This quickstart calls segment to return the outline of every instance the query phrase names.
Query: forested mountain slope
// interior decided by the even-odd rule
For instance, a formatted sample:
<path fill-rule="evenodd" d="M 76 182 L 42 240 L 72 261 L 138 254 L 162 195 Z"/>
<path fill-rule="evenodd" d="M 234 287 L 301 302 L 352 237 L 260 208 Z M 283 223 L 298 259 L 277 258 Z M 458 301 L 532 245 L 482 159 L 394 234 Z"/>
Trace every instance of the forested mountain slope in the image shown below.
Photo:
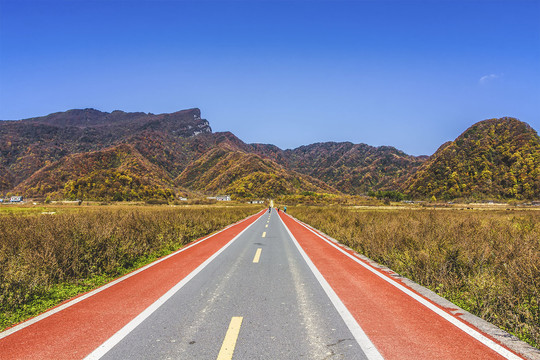
<path fill-rule="evenodd" d="M 364 194 L 372 190 L 400 190 L 416 198 L 496 197 L 521 199 L 540 197 L 539 140 L 537 133 L 525 123 L 513 118 L 491 119 L 475 124 L 454 141 L 443 144 L 433 156 L 411 156 L 390 146 L 376 147 L 348 142 L 322 142 L 285 150 L 271 144 L 246 144 L 230 132 L 213 133 L 207 120 L 202 119 L 200 109 L 188 109 L 169 114 L 129 113 L 121 111 L 103 112 L 93 109 L 77 109 L 19 121 L 0 121 L 0 195 L 19 194 L 31 197 L 38 197 L 130 200 L 156 198 L 173 198 L 193 191 L 201 196 L 228 193 L 239 198 L 269 197 L 309 192 L 328 193 Z"/>
<path fill-rule="evenodd" d="M 454 141 L 444 144 L 438 150 L 405 184 L 403 189 L 413 196 L 427 197 L 432 196 L 448 199 L 459 197 L 494 197 L 524 199 L 540 198 L 540 139 L 536 131 L 527 124 L 514 118 L 505 117 L 498 119 L 491 119 L 479 122 L 470 127 Z"/>
<path fill-rule="evenodd" d="M 296 171 L 312 176 L 324 181 L 330 185 L 343 192 L 351 194 L 363 194 L 370 190 L 388 190 L 395 189 L 412 174 L 425 161 L 426 157 L 417 157 L 408 155 L 390 146 L 375 147 L 364 144 L 355 144 L 348 142 L 328 142 L 313 144 L 285 151 L 286 156 L 289 166 Z"/>
<path fill-rule="evenodd" d="M 188 166 L 176 180 L 177 184 L 193 189 L 214 192 L 228 193 L 239 197 L 258 198 L 263 198 L 281 195 L 294 194 L 307 191 L 331 193 L 337 193 L 334 189 L 323 182 L 287 169 L 272 160 L 263 158 L 256 154 L 245 152 L 227 144 L 222 144 L 210 150 Z"/>
<path fill-rule="evenodd" d="M 41 169 L 16 187 L 14 191 L 28 197 L 43 197 L 50 196 L 56 198 L 106 200 L 122 201 L 145 200 L 155 198 L 173 199 L 175 195 L 172 183 L 163 169 L 151 163 L 130 145 L 122 144 L 107 149 L 65 156 L 61 159 Z"/>

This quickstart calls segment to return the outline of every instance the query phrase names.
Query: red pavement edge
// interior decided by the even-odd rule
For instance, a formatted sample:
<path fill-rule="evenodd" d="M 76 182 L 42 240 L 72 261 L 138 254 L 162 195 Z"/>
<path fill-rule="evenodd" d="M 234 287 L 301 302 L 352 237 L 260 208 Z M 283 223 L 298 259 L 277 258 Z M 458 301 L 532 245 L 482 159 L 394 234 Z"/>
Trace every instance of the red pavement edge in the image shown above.
<path fill-rule="evenodd" d="M 225 228 L 218 232 L 195 241 L 179 250 L 92 291 L 72 299 L 36 317 L 0 333 L 0 359 L 82 359 L 94 350 L 188 275 L 200 265 L 263 215 L 267 210 L 263 210 L 255 214 Z"/>
<path fill-rule="evenodd" d="M 281 214 L 282 219 L 307 254 L 382 354 L 387 359 L 449 359 L 499 359 L 503 357 L 450 323 L 437 314 L 403 292 L 384 281 L 318 237 L 314 232 L 323 237 L 391 281 L 405 287 L 462 323 L 472 328 L 517 356 L 532 359 L 540 359 L 540 351 L 489 323 L 463 310 L 427 289 L 409 280 L 357 253 L 336 240 L 287 214 Z"/>

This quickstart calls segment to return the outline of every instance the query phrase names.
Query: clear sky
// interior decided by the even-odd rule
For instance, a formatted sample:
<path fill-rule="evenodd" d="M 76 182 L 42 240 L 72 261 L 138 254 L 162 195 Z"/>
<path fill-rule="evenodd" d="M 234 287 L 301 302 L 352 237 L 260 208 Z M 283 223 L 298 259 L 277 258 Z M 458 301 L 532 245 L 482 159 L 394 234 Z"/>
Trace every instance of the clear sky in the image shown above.
<path fill-rule="evenodd" d="M 273 1 L 182 1 L 78 0 L 52 1 L 0 0 L 0 119 L 7 120 L 26 118 L 70 109 L 91 107 L 104 111 L 120 110 L 159 113 L 199 107 L 215 131 L 231 131 L 246 142 L 272 143 L 284 149 L 324 141 L 349 141 L 374 145 L 392 145 L 410 154 L 431 154 L 445 141 L 452 140 L 472 124 L 483 119 L 506 116 L 518 117 L 540 132 L 540 1 L 443 0 Z"/>

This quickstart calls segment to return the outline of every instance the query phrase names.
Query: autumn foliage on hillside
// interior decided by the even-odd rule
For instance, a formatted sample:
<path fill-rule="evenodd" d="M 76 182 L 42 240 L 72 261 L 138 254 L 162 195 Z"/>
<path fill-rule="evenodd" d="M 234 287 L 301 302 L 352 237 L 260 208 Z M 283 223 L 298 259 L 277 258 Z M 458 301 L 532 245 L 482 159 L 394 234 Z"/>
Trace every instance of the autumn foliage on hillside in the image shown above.
<path fill-rule="evenodd" d="M 412 174 L 425 161 L 425 157 L 417 157 L 408 155 L 390 146 L 373 147 L 365 144 L 355 144 L 348 142 L 327 142 L 313 144 L 285 151 L 288 163 L 292 169 L 319 179 L 347 194 L 364 194 L 371 190 L 395 189 Z"/>
<path fill-rule="evenodd" d="M 127 113 L 122 111 L 104 112 L 93 109 L 76 109 L 52 114 L 46 116 L 16 121 L 0 121 L 0 166 L 6 167 L 14 177 L 14 186 L 25 180 L 37 171 L 67 156 L 100 150 L 124 143 L 137 145 L 140 141 L 151 145 L 157 143 L 156 138 L 163 138 L 164 149 L 176 154 L 181 149 L 173 145 L 179 140 L 189 138 L 197 134 L 212 133 L 208 122 L 200 117 L 200 109 L 189 109 L 170 114 Z M 158 151 L 149 154 L 149 161 L 159 162 Z M 171 162 L 169 157 L 165 162 Z"/>
<path fill-rule="evenodd" d="M 438 198 L 450 199 L 460 197 L 486 197 L 493 196 L 501 198 L 532 199 L 540 197 L 540 139 L 535 130 L 525 123 L 513 118 L 502 118 L 482 121 L 472 126 L 455 140 L 442 146 L 419 170 L 408 182 L 405 186 L 405 191 L 414 196 L 434 196 Z"/>
<path fill-rule="evenodd" d="M 127 200 L 145 200 L 153 198 L 174 198 L 174 192 L 171 184 L 166 181 L 166 174 L 139 154 L 132 146 L 124 144 L 100 151 L 73 155 L 67 157 L 39 171 L 18 186 L 15 190 L 29 197 L 40 197 L 51 196 L 56 198 L 79 199 L 110 200 L 118 201 Z"/>
<path fill-rule="evenodd" d="M 5 169 L 1 164 L 0 166 L 0 192 L 11 188 L 13 181 L 13 177 L 6 167 Z"/>
<path fill-rule="evenodd" d="M 199 109 L 190 109 L 168 114 L 102 112 L 92 108 L 56 113 L 37 118 L 0 122 L 0 195 L 98 200 L 123 200 L 170 199 L 181 194 L 201 197 L 227 193 L 236 198 L 264 198 L 299 195 L 303 193 L 352 195 L 379 194 L 398 191 L 401 199 L 404 192 L 410 198 L 443 198 L 489 197 L 528 199 L 540 197 L 539 145 L 538 134 L 526 124 L 511 118 L 486 120 L 473 126 L 453 142 L 446 143 L 432 157 L 408 155 L 390 146 L 375 147 L 347 142 L 325 142 L 284 150 L 270 144 L 247 144 L 229 132 L 212 133 L 208 121 L 201 118 Z"/>
<path fill-rule="evenodd" d="M 185 110 L 170 114 L 127 113 L 120 111 L 108 113 L 92 109 L 83 109 L 51 114 L 43 117 L 0 123 L 0 190 L 5 194 L 16 194 L 32 197 L 57 199 L 124 200 L 172 199 L 176 195 L 188 193 L 192 190 L 199 192 L 199 196 L 215 195 L 219 193 L 228 193 L 236 198 L 267 197 L 310 191 L 336 193 L 334 189 L 323 182 L 295 172 L 267 157 L 257 154 L 252 146 L 244 143 L 230 132 L 212 133 L 207 121 L 200 118 L 200 109 Z"/>
<path fill-rule="evenodd" d="M 243 152 L 228 145 L 223 145 L 212 149 L 188 166 L 175 181 L 189 188 L 209 192 L 223 192 L 239 198 L 264 198 L 287 194 L 293 194 L 305 191 L 328 192 L 337 192 L 322 182 L 304 175 L 287 170 L 272 160 L 263 158 L 255 154 Z"/>

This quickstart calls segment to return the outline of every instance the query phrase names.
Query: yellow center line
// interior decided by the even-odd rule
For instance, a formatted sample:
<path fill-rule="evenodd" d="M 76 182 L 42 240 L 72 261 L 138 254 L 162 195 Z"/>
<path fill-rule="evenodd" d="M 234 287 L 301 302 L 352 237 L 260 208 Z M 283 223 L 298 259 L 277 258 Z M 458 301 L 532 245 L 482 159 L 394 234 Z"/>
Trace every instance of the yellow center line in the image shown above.
<path fill-rule="evenodd" d="M 260 258 L 262 250 L 262 248 L 258 248 L 255 254 L 253 261 L 253 263 L 259 263 Z"/>
<path fill-rule="evenodd" d="M 265 238 L 266 236 L 266 232 L 263 232 L 262 237 Z"/>
<path fill-rule="evenodd" d="M 268 224 L 267 223 L 265 227 L 268 228 Z"/>
<path fill-rule="evenodd" d="M 217 360 L 231 360 L 233 355 L 239 333 L 243 317 L 232 317 L 231 321 L 223 342 L 222 346 L 218 355 Z"/>

